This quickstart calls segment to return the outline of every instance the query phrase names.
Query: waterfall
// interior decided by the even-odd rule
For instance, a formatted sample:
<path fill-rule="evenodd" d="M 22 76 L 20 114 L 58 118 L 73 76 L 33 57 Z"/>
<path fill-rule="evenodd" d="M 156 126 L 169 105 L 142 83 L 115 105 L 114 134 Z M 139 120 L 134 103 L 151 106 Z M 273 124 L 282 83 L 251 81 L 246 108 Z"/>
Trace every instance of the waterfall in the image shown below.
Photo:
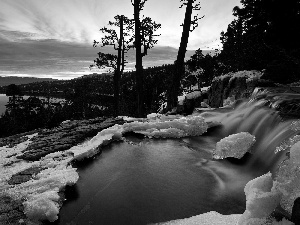
<path fill-rule="evenodd" d="M 300 132 L 291 129 L 291 124 L 300 111 L 300 106 L 298 107 L 300 100 L 300 94 L 294 93 L 284 92 L 285 89 L 279 88 L 268 89 L 256 88 L 249 100 L 238 101 L 232 108 L 223 108 L 212 110 L 214 111 L 208 110 L 199 114 L 206 118 L 206 122 L 220 122 L 222 125 L 218 131 L 221 138 L 225 137 L 231 134 L 242 132 L 248 132 L 256 137 L 256 142 L 252 150 L 252 156 L 248 162 L 247 166 L 256 168 L 258 166 L 264 171 L 271 171 L 275 169 L 280 161 L 285 157 L 285 150 L 275 154 L 276 147 L 286 140 L 298 134 Z"/>

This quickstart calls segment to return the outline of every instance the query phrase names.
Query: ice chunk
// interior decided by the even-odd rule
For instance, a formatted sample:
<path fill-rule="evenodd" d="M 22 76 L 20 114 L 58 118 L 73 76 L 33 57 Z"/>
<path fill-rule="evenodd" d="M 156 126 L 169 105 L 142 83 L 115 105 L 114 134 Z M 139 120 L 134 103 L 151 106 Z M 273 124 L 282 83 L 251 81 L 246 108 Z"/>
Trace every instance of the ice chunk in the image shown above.
<path fill-rule="evenodd" d="M 231 157 L 238 158 L 238 159 L 242 158 L 247 151 L 250 151 L 250 149 L 255 142 L 255 137 L 249 133 L 247 132 L 236 133 L 238 134 L 229 135 L 229 136 L 222 139 L 216 144 L 216 148 L 213 153 L 213 158 L 218 159 L 222 159 L 227 157 Z"/>

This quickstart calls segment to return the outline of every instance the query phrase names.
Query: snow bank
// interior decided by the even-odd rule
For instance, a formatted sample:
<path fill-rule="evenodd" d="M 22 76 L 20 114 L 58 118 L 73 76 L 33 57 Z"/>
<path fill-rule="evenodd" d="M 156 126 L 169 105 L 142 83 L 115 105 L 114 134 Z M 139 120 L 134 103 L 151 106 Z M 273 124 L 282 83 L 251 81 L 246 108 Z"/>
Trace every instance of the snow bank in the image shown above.
<path fill-rule="evenodd" d="M 229 157 L 239 158 L 238 159 L 242 158 L 247 151 L 249 151 L 252 146 L 255 142 L 255 137 L 249 133 L 247 132 L 236 133 L 238 134 L 229 135 L 229 136 L 222 139 L 216 144 L 216 148 L 213 152 L 213 158 L 217 159 L 221 159 Z"/>

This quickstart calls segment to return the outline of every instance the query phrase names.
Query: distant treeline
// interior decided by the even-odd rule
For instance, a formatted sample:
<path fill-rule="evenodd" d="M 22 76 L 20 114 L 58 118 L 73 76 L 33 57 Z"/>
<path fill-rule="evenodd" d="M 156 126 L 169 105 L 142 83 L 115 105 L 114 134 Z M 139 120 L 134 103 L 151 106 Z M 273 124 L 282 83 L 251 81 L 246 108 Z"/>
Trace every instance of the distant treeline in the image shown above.
<path fill-rule="evenodd" d="M 54 81 L 57 79 L 48 78 L 44 78 L 26 77 L 22 77 L 8 76 L 2 77 L 4 76 L 0 76 L 0 90 L 1 88 L 1 87 L 11 85 L 9 84 L 14 84 L 18 85 L 32 83 L 36 82 L 49 81 Z M 2 91 L 1 93 L 3 93 Z"/>

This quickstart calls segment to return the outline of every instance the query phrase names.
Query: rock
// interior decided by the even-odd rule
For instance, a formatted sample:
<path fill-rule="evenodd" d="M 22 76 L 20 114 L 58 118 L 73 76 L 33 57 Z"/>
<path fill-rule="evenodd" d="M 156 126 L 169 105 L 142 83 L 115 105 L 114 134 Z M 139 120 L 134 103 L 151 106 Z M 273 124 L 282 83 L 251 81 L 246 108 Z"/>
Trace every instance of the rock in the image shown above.
<path fill-rule="evenodd" d="M 253 91 L 255 87 L 260 86 L 265 86 L 267 81 L 260 79 L 262 73 L 258 71 L 240 71 L 235 73 L 231 73 L 218 77 L 214 79 L 211 86 L 208 91 L 208 104 L 212 107 L 223 107 L 223 101 L 229 97 L 233 96 L 237 99 L 244 98 L 248 98 Z M 267 85 L 271 85 L 269 81 Z"/>
<path fill-rule="evenodd" d="M 121 124 L 125 122 L 121 119 L 117 119 L 111 118 L 107 119 L 103 118 L 95 118 L 97 119 L 83 120 L 71 121 L 62 124 L 58 127 L 49 130 L 47 129 L 40 132 L 37 136 L 32 139 L 33 142 L 24 150 L 22 155 L 17 156 L 18 159 L 22 159 L 32 161 L 36 161 L 48 154 L 60 151 L 68 150 L 73 146 L 83 142 L 87 139 L 96 135 L 100 131 L 116 124 Z"/>
<path fill-rule="evenodd" d="M 300 225 L 300 197 L 298 197 L 294 202 L 294 204 L 292 210 L 292 215 L 291 219 L 292 221 L 293 223 L 294 221 L 295 225 Z"/>
<path fill-rule="evenodd" d="M 25 225 L 26 216 L 25 215 L 23 212 L 24 207 L 22 203 L 24 202 L 20 201 L 16 201 L 12 199 L 8 196 L 2 194 L 1 196 L 0 194 L 0 224 L 19 225 L 23 224 Z M 24 223 L 20 223 L 20 221 L 24 221 Z"/>
<path fill-rule="evenodd" d="M 27 138 L 26 135 L 30 135 L 36 133 L 40 131 L 40 129 L 36 130 L 34 130 L 32 131 L 19 134 L 18 134 L 11 136 L 3 138 L 0 138 L 0 147 L 6 146 L 10 147 L 14 147 L 14 146 L 27 140 L 28 140 L 28 136 Z"/>
<path fill-rule="evenodd" d="M 45 168 L 37 167 L 32 167 L 13 175 L 12 176 L 8 181 L 9 186 L 10 185 L 14 185 L 23 183 L 29 181 L 33 176 L 37 174 Z"/>

